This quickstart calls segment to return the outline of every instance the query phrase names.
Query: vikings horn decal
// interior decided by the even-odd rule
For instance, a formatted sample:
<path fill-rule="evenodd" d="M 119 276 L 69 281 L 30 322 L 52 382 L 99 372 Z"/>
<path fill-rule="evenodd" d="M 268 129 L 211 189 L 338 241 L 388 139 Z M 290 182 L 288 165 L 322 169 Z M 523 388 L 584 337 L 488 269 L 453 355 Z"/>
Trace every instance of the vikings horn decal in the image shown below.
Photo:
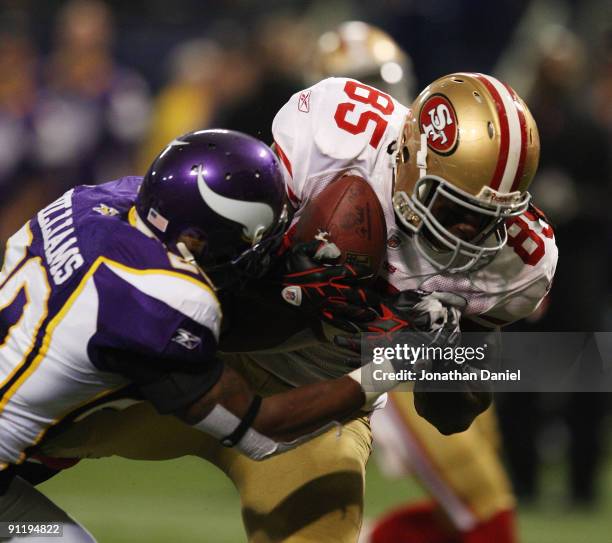
<path fill-rule="evenodd" d="M 257 242 L 265 230 L 273 223 L 274 217 L 273 209 L 269 205 L 262 203 L 231 199 L 216 193 L 208 186 L 204 178 L 203 168 L 201 164 L 197 167 L 198 187 L 201 195 L 204 201 L 214 212 L 223 217 L 243 225 L 244 233 L 247 238 L 253 242 Z"/>

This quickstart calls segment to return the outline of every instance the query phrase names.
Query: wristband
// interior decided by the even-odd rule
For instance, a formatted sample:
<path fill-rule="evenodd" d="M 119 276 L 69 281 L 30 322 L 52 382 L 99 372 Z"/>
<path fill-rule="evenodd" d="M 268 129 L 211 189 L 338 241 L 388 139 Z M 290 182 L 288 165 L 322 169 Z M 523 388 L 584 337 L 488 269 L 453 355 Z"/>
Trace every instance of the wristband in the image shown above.
<path fill-rule="evenodd" d="M 370 376 L 376 368 L 386 373 L 394 373 L 395 369 L 392 363 L 389 359 L 385 358 L 381 364 L 375 364 L 371 362 L 347 374 L 351 378 L 357 382 L 361 387 L 366 399 L 362 409 L 367 410 L 371 410 L 380 396 L 396 387 L 402 381 L 384 380 L 377 384 L 378 391 L 369 391 L 365 390 L 362 384 L 362 378 L 363 372 L 367 372 Z"/>

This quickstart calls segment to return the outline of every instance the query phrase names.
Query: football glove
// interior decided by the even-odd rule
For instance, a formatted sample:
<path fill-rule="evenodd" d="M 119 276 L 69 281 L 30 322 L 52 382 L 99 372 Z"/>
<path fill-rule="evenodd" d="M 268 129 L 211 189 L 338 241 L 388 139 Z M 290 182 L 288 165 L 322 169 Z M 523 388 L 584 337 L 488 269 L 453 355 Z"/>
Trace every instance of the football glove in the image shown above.
<path fill-rule="evenodd" d="M 282 297 L 287 303 L 302 308 L 309 314 L 348 331 L 355 331 L 355 327 L 349 323 L 370 321 L 376 317 L 376 310 L 371 306 L 372 302 L 363 286 L 372 276 L 370 269 L 359 264 L 338 263 L 341 253 L 336 245 L 322 238 L 298 244 L 286 255 L 286 273 L 282 279 L 283 288 L 281 292 Z"/>
<path fill-rule="evenodd" d="M 348 329 L 352 325 L 354 333 L 349 336 L 340 335 L 334 336 L 334 344 L 360 354 L 362 334 L 367 333 L 366 340 L 378 343 L 382 341 L 392 342 L 398 339 L 398 334 L 406 332 L 411 334 L 410 343 L 432 345 L 455 345 L 460 339 L 459 320 L 467 302 L 461 297 L 452 293 L 438 292 L 429 293 L 419 290 L 406 290 L 390 296 L 380 297 L 376 309 L 370 307 L 370 314 L 375 313 L 372 319 L 350 320 L 351 310 L 347 311 L 344 307 L 336 307 L 336 320 L 343 320 L 343 329 Z M 366 291 L 364 303 L 375 303 L 376 294 Z"/>

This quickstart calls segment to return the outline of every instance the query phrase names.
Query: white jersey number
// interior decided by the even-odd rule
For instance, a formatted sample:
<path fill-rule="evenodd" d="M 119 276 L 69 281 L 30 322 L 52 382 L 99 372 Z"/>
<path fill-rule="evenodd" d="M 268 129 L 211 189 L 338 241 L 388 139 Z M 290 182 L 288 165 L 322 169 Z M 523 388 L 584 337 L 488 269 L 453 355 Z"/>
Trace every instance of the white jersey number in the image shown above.
<path fill-rule="evenodd" d="M 23 292 L 24 303 L 20 315 L 6 332 L 4 337 L 0 338 L 0 384 L 6 381 L 25 358 L 34 346 L 37 334 L 47 315 L 47 304 L 50 294 L 50 290 L 45 269 L 42 264 L 40 257 L 29 258 L 18 270 L 14 272 L 26 256 L 27 247 L 29 240 L 24 228 L 9 240 L 5 257 L 5 267 L 2 273 L 4 283 L 0 282 L 0 313 L 8 309 L 14 304 L 18 302 L 19 295 Z"/>

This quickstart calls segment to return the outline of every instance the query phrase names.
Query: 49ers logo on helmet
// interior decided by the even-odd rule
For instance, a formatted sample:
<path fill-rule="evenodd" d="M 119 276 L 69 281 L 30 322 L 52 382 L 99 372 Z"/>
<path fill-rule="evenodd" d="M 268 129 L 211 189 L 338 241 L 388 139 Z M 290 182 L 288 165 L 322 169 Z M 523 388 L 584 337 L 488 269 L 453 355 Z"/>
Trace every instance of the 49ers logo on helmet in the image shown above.
<path fill-rule="evenodd" d="M 427 136 L 428 147 L 439 154 L 447 155 L 454 152 L 458 139 L 458 126 L 456 114 L 452 105 L 448 99 L 443 95 L 439 94 L 434 94 L 427 99 L 420 110 L 419 120 L 421 132 Z"/>

